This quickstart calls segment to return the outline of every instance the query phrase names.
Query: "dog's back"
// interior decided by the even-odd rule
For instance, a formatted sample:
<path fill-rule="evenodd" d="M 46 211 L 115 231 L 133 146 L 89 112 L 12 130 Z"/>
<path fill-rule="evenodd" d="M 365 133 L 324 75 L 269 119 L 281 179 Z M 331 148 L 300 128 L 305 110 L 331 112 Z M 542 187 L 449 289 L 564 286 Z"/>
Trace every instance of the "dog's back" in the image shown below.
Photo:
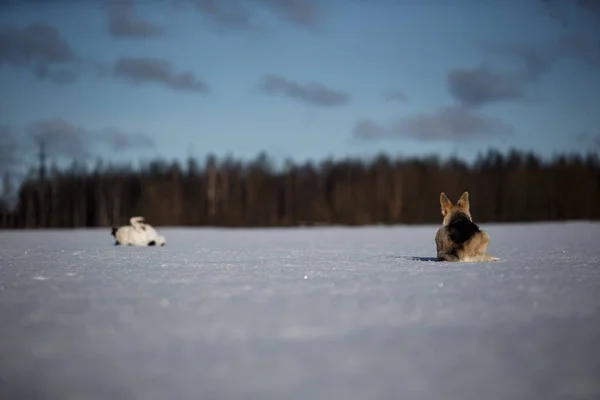
<path fill-rule="evenodd" d="M 459 244 L 463 244 L 473 237 L 473 236 L 481 231 L 477 225 L 471 221 L 467 215 L 462 212 L 458 211 L 452 215 L 449 223 L 446 227 L 450 240 L 454 243 Z"/>
<path fill-rule="evenodd" d="M 497 261 L 498 259 L 487 254 L 490 239 L 488 234 L 477 226 L 472 220 L 469 203 L 468 192 L 464 192 L 455 206 L 443 192 L 440 194 L 440 201 L 443 220 L 442 226 L 438 229 L 435 239 L 438 260 L 443 261 Z"/>

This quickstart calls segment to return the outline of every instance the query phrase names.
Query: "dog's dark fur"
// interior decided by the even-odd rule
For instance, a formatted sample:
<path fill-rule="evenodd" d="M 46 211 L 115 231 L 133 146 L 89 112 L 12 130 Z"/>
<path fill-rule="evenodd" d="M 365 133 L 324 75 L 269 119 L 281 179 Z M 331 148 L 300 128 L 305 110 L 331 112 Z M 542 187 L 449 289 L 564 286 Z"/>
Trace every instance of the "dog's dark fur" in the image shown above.
<path fill-rule="evenodd" d="M 478 227 L 472 220 L 469 201 L 468 192 L 464 192 L 455 206 L 442 191 L 440 198 L 441 210 L 443 218 L 442 226 L 438 230 L 435 237 L 435 241 L 437 250 L 437 259 L 441 261 L 457 262 L 498 261 L 498 258 L 490 256 L 487 252 L 490 240 L 489 235 Z"/>
<path fill-rule="evenodd" d="M 452 217 L 447 227 L 450 238 L 451 241 L 462 245 L 470 239 L 477 233 L 481 232 L 478 226 L 469 219 L 467 215 L 461 212 L 456 212 Z"/>
<path fill-rule="evenodd" d="M 112 236 L 116 238 L 116 232 L 118 231 L 119 227 L 115 226 L 112 226 L 111 233 Z M 115 240 L 115 246 L 121 245 L 120 244 L 118 240 Z"/>

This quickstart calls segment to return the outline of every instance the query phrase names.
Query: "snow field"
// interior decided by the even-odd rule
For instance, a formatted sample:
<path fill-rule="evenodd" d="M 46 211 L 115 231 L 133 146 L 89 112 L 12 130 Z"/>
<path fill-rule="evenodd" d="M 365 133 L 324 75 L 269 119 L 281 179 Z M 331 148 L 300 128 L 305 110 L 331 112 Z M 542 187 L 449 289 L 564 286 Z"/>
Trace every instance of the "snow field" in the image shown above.
<path fill-rule="evenodd" d="M 108 229 L 0 232 L 0 398 L 55 399 L 452 399 L 600 399 L 600 223 L 558 223 L 481 225 L 491 234 L 490 254 L 501 258 L 499 263 L 434 263 L 436 226 L 392 227 L 263 229 L 212 229 L 156 228 L 168 241 L 165 247 L 116 247 Z"/>

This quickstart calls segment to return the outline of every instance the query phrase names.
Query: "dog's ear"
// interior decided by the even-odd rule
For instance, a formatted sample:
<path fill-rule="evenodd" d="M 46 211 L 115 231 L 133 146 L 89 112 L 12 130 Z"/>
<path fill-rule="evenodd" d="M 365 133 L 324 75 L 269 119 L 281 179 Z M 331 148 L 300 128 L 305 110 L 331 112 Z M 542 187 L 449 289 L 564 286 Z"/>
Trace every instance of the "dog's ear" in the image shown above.
<path fill-rule="evenodd" d="M 466 212 L 469 212 L 470 208 L 469 197 L 469 195 L 467 191 L 465 191 L 461 196 L 458 201 L 457 204 L 458 207 L 462 209 Z"/>
<path fill-rule="evenodd" d="M 450 211 L 453 206 L 452 202 L 450 201 L 444 192 L 441 192 L 440 197 L 441 210 L 442 216 L 445 216 Z"/>

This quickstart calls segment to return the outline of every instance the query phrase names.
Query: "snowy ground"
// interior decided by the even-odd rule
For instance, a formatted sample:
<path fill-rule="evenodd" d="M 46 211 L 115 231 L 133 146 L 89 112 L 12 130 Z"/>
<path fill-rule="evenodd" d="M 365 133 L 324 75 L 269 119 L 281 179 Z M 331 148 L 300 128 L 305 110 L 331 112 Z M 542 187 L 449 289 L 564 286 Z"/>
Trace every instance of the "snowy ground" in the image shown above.
<path fill-rule="evenodd" d="M 600 224 L 572 223 L 566 224 L 484 225 L 492 237 L 490 253 L 501 258 L 501 263 L 475 264 L 433 263 L 435 226 L 248 230 L 158 229 L 169 240 L 166 248 L 115 247 L 109 230 L 0 232 L 0 399 L 186 399 L 354 399 L 527 400 L 576 399 L 600 399 Z"/>

